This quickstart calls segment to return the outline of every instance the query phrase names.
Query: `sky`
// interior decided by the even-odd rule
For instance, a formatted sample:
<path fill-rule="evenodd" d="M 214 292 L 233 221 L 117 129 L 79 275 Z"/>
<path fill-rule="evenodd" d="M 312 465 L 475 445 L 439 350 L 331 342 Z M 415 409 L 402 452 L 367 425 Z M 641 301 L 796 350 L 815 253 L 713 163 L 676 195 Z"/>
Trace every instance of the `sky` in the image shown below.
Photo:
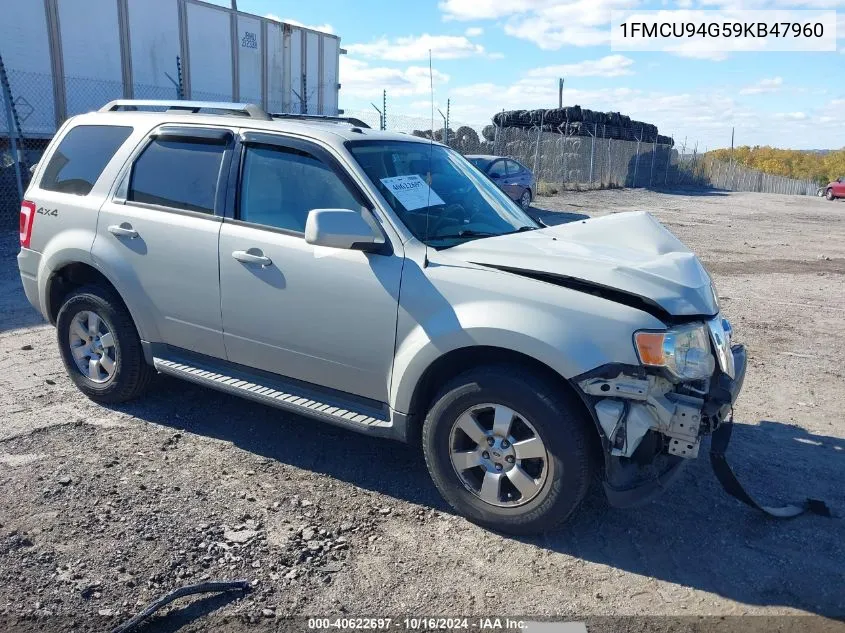
<path fill-rule="evenodd" d="M 449 98 L 451 127 L 465 124 L 484 125 L 497 110 L 557 107 L 559 76 L 565 77 L 563 104 L 621 113 L 658 125 L 659 131 L 700 150 L 730 146 L 733 126 L 737 145 L 767 145 L 799 149 L 839 149 L 845 145 L 845 0 L 562 0 L 321 0 L 310 2 L 283 0 L 238 0 L 239 10 L 273 17 L 337 34 L 346 52 L 340 59 L 340 107 L 348 111 L 372 110 L 371 101 L 381 106 L 382 90 L 387 90 L 388 119 L 400 115 L 430 118 L 431 106 L 428 55 L 432 50 L 435 105 L 444 111 Z M 612 52 L 609 43 L 611 9 L 674 9 L 678 8 L 837 9 L 839 38 L 836 52 L 747 52 L 687 55 L 665 52 Z"/>

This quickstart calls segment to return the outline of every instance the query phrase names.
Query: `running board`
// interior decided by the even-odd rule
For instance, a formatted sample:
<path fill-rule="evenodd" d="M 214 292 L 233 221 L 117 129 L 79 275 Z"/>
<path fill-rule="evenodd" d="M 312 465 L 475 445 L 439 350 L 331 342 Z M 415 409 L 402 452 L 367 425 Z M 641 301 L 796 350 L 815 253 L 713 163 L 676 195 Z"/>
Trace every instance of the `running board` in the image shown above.
<path fill-rule="evenodd" d="M 319 393 L 300 384 L 285 381 L 282 377 L 268 376 L 263 372 L 254 374 L 245 368 L 219 368 L 190 359 L 171 360 L 154 356 L 153 365 L 157 371 L 204 386 L 340 426 L 372 435 L 395 437 L 395 430 L 389 418 L 386 404 L 382 410 L 357 402 L 353 405 L 341 396 Z"/>

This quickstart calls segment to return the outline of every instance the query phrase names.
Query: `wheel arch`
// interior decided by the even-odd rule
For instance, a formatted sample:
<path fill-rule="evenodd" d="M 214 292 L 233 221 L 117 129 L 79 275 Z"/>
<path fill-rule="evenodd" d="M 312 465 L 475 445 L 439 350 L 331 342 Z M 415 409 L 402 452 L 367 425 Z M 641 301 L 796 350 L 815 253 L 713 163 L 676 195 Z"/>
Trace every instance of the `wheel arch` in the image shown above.
<path fill-rule="evenodd" d="M 74 289 L 87 285 L 100 285 L 120 296 L 113 284 L 99 271 L 89 264 L 77 261 L 64 264 L 63 266 L 51 272 L 48 278 L 45 290 L 45 309 L 49 322 L 55 326 L 58 314 L 64 301 Z"/>
<path fill-rule="evenodd" d="M 427 366 L 414 387 L 410 400 L 407 438 L 408 442 L 418 442 L 422 426 L 429 405 L 440 387 L 457 376 L 471 369 L 493 365 L 510 365 L 530 372 L 541 377 L 551 385 L 567 395 L 571 402 L 576 403 L 596 425 L 596 439 L 600 439 L 596 420 L 570 381 L 544 362 L 526 354 L 511 349 L 487 345 L 477 345 L 453 349 L 441 355 Z"/>
<path fill-rule="evenodd" d="M 103 288 L 114 295 L 120 302 L 122 307 L 128 311 L 142 340 L 149 340 L 142 329 L 135 311 L 126 300 L 118 289 L 116 284 L 94 265 L 81 261 L 70 261 L 54 269 L 48 276 L 44 293 L 44 302 L 45 314 L 51 324 L 56 325 L 58 314 L 65 300 L 74 290 L 89 285 L 96 285 Z"/>

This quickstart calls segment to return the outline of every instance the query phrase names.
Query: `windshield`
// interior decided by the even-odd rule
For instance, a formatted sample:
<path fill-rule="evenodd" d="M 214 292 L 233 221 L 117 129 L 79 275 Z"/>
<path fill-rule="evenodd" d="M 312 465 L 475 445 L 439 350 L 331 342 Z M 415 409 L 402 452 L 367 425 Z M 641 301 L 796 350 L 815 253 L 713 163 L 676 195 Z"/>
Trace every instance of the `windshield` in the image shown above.
<path fill-rule="evenodd" d="M 411 232 L 419 239 L 436 248 L 445 248 L 467 240 L 500 235 L 539 228 L 538 224 L 527 215 L 494 184 L 475 169 L 458 153 L 444 146 L 404 141 L 354 141 L 346 144 L 357 162 Z"/>

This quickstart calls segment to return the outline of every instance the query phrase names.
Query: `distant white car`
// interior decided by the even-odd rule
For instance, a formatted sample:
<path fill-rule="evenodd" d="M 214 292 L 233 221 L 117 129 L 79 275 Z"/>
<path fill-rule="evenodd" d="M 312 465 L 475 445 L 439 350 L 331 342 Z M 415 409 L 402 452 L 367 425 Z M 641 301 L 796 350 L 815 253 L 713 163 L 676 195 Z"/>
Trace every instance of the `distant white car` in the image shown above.
<path fill-rule="evenodd" d="M 744 347 L 733 344 L 709 276 L 697 257 L 647 213 L 625 213 L 553 227 L 541 227 L 489 179 L 447 146 L 405 135 L 371 130 L 357 120 L 268 115 L 254 105 L 124 101 L 68 120 L 56 135 L 36 169 L 21 209 L 19 269 L 28 300 L 57 328 L 59 349 L 70 378 L 89 398 L 107 405 L 141 396 L 156 371 L 364 433 L 420 443 L 433 480 L 447 501 L 470 520 L 505 532 L 526 533 L 550 529 L 568 518 L 585 496 L 594 468 L 601 468 L 610 500 L 624 506 L 659 493 L 681 465 L 698 454 L 701 438 L 723 423 L 742 385 L 746 363 Z"/>

